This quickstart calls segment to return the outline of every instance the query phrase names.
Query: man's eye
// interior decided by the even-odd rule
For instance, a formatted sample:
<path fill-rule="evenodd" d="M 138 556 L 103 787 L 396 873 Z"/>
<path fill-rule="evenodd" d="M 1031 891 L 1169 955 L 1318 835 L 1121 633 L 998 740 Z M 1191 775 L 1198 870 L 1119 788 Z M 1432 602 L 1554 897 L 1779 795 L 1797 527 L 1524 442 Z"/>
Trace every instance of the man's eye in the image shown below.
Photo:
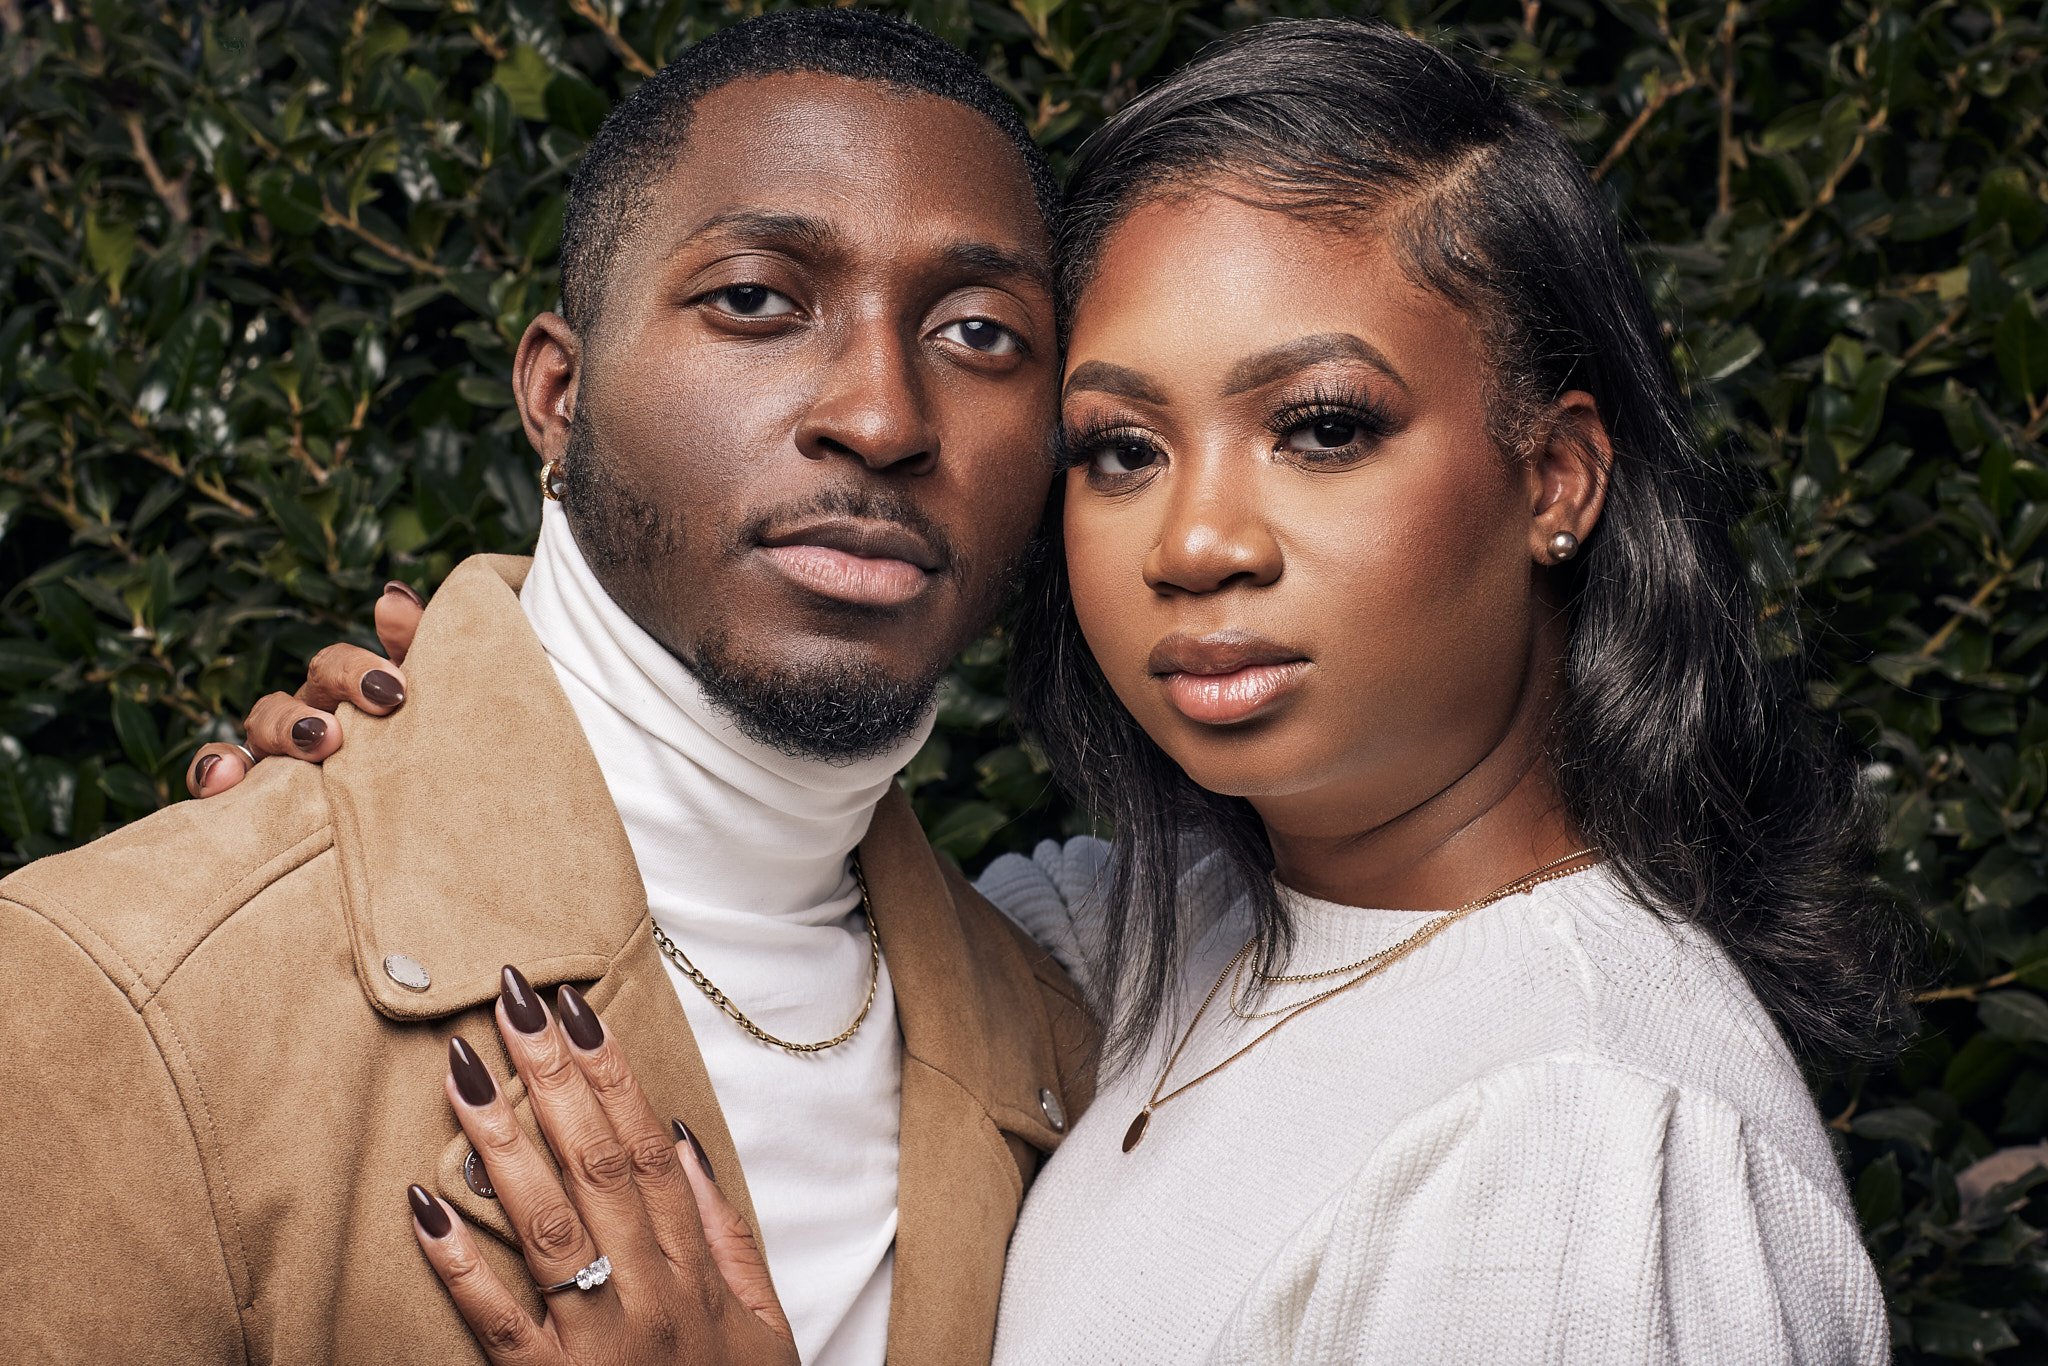
<path fill-rule="evenodd" d="M 991 355 L 1011 355 L 1022 349 L 1020 339 L 1009 329 L 988 319 L 972 318 L 948 324 L 939 330 L 938 335 L 975 351 Z"/>
<path fill-rule="evenodd" d="M 726 311 L 741 317 L 758 318 L 785 316 L 796 312 L 795 304 L 785 296 L 764 286 L 752 284 L 741 284 L 718 289 L 705 297 Z"/>
<path fill-rule="evenodd" d="M 1125 475 L 1139 472 L 1155 463 L 1158 457 L 1157 452 L 1150 447 L 1136 442 L 1125 441 L 1106 444 L 1098 447 L 1090 459 L 1091 471 L 1104 475 Z"/>

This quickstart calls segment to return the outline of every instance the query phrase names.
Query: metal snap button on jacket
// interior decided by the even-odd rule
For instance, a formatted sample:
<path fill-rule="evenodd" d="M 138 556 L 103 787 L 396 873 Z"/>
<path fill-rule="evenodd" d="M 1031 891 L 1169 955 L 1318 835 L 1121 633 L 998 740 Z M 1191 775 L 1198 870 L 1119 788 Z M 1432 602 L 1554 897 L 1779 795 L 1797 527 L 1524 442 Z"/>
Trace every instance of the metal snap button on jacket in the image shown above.
<path fill-rule="evenodd" d="M 483 1163 L 476 1151 L 472 1149 L 465 1157 L 462 1170 L 465 1183 L 473 1193 L 488 1199 L 495 1199 L 495 1192 Z"/>
<path fill-rule="evenodd" d="M 431 986 L 431 978 L 426 968 L 417 959 L 402 953 L 386 954 L 383 963 L 384 969 L 390 978 L 401 985 L 416 991 L 425 991 Z"/>
<path fill-rule="evenodd" d="M 1064 1132 L 1066 1122 L 1063 1109 L 1059 1100 L 1050 1089 L 1042 1088 L 1039 1094 L 1039 1100 L 1047 1122 L 1055 1132 Z"/>

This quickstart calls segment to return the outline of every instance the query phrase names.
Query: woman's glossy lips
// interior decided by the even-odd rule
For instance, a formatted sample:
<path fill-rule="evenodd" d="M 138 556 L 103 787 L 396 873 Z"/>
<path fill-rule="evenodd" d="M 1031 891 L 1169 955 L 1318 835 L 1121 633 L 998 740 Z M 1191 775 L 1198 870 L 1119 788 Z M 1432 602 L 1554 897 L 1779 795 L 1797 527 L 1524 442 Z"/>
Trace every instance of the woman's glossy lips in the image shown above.
<path fill-rule="evenodd" d="M 1254 718 L 1294 691 L 1313 664 L 1298 651 L 1245 632 L 1224 632 L 1202 637 L 1175 634 L 1158 643 L 1147 662 L 1150 672 L 1161 680 L 1173 705 L 1191 720 L 1214 725 L 1234 724 Z"/>
<path fill-rule="evenodd" d="M 1216 725 L 1239 723 L 1253 718 L 1293 690 L 1311 666 L 1307 660 L 1285 664 L 1251 665 L 1227 674 L 1211 675 L 1176 673 L 1165 676 L 1166 689 L 1176 708 L 1191 720 Z"/>

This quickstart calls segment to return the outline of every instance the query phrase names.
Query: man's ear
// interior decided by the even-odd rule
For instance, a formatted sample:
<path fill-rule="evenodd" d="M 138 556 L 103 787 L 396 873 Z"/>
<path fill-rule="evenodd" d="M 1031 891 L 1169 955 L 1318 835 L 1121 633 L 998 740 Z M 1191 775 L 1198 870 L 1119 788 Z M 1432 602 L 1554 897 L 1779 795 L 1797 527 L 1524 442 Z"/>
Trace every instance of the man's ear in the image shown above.
<path fill-rule="evenodd" d="M 1529 533 L 1531 554 L 1539 563 L 1557 563 L 1572 556 L 1598 523 L 1604 504 L 1613 457 L 1611 438 L 1592 395 L 1575 389 L 1560 396 L 1549 410 L 1548 433 L 1533 453 L 1529 468 L 1532 499 Z M 1568 544 L 1559 533 L 1570 536 Z"/>
<path fill-rule="evenodd" d="M 546 311 L 533 319 L 522 336 L 513 364 L 513 385 L 515 398 L 528 439 L 544 462 L 560 459 L 567 447 L 570 425 L 573 420 L 580 376 L 580 342 L 575 332 L 561 315 Z"/>

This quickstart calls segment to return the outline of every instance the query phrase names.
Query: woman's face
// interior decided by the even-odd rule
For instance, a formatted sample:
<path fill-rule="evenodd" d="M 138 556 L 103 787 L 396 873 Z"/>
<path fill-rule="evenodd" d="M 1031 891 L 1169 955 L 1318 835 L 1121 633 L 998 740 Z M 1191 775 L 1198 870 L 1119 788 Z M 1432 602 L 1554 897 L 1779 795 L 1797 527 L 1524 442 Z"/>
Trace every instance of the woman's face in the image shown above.
<path fill-rule="evenodd" d="M 1318 228 L 1210 191 L 1140 207 L 1109 236 L 1074 317 L 1062 417 L 1076 465 L 1066 476 L 1065 544 L 1078 622 L 1113 688 L 1150 735 L 1205 789 L 1252 798 L 1266 819 L 1305 834 L 1374 828 L 1445 792 L 1530 721 L 1528 695 L 1541 661 L 1540 559 L 1566 492 L 1547 458 L 1514 459 L 1500 451 L 1488 429 L 1489 366 L 1472 318 L 1410 279 L 1379 230 Z"/>

